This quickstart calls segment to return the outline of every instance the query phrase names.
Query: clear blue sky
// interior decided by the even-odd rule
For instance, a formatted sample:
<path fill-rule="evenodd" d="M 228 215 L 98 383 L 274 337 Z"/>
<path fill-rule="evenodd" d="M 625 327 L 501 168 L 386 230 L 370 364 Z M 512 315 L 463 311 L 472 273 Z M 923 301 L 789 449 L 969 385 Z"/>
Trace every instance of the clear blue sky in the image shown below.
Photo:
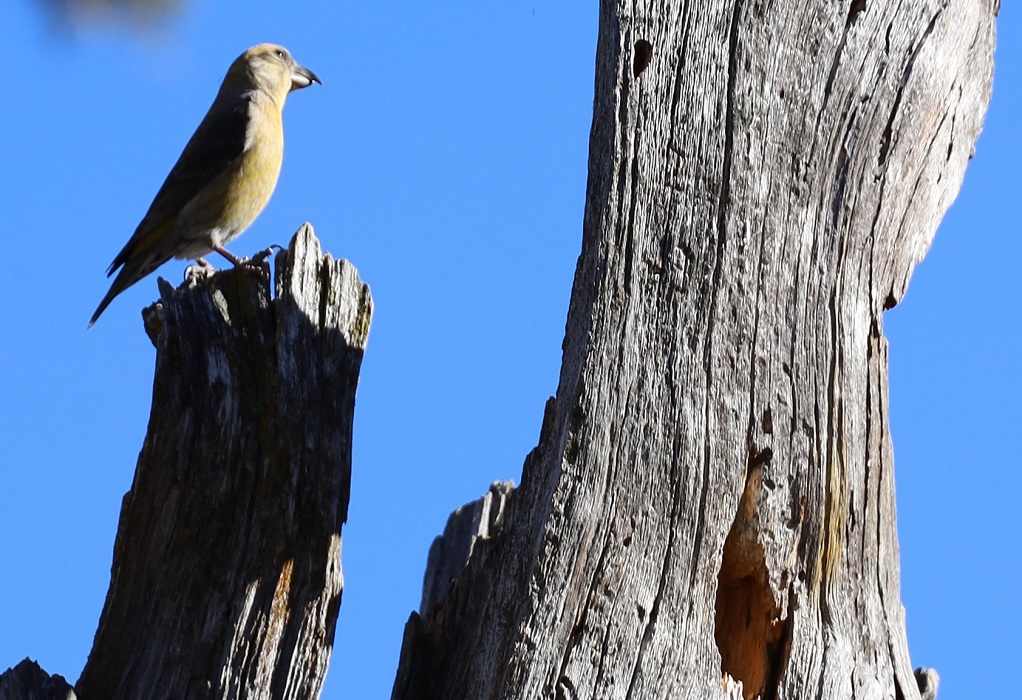
<path fill-rule="evenodd" d="M 556 388 L 565 315 L 580 239 L 591 109 L 597 2 L 302 3 L 190 1 L 157 28 L 96 21 L 61 30 L 38 0 L 8 0 L 0 6 L 0 29 L 7 65 L 0 175 L 5 268 L 0 283 L 0 671 L 27 656 L 75 681 L 86 658 L 104 598 L 121 498 L 129 488 L 147 423 L 155 352 L 144 333 L 138 311 L 156 297 L 155 275 L 120 296 L 89 333 L 85 324 L 109 283 L 103 273 L 132 230 L 211 100 L 228 63 L 247 46 L 266 40 L 284 43 L 325 82 L 291 96 L 286 112 L 287 150 L 280 185 L 266 212 L 232 248 L 244 255 L 289 237 L 304 220 L 312 222 L 329 253 L 352 260 L 372 288 L 377 308 L 358 392 L 351 508 L 344 535 L 345 592 L 325 698 L 389 698 L 404 621 L 418 602 L 427 548 L 452 509 L 483 494 L 491 480 L 518 479 L 522 461 L 537 438 L 544 401 Z M 941 700 L 963 700 L 1003 694 L 1004 673 L 1022 667 L 1019 541 L 1021 509 L 1015 500 L 1022 418 L 1019 355 L 1022 303 L 1017 271 L 1022 254 L 1017 222 L 1022 26 L 1016 2 L 1002 6 L 994 101 L 963 188 L 901 305 L 887 314 L 903 587 L 913 664 L 935 666 L 943 677 Z M 176 284 L 185 264 L 174 262 L 158 273 Z"/>

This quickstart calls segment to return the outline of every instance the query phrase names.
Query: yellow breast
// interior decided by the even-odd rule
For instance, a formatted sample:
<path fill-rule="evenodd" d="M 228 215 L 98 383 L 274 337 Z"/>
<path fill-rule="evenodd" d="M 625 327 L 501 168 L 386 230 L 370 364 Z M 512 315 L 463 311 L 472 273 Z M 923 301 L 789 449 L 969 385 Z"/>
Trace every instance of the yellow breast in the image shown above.
<path fill-rule="evenodd" d="M 277 183 L 283 158 L 283 132 L 280 112 L 272 104 L 267 107 L 255 102 L 246 140 L 246 148 L 231 176 L 232 182 L 228 189 L 229 193 L 223 213 L 223 222 L 230 231 L 227 235 L 230 239 L 239 234 L 252 223 L 268 203 Z"/>

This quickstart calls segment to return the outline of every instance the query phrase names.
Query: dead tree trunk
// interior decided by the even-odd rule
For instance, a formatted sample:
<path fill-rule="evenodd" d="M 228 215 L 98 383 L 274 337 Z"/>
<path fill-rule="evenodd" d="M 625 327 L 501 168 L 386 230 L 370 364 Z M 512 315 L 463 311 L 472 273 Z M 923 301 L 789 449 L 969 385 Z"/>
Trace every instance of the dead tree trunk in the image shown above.
<path fill-rule="evenodd" d="M 900 592 L 883 312 L 897 303 L 964 176 L 990 95 L 996 0 L 661 1 L 602 0 L 584 238 L 570 307 L 559 388 L 546 410 L 538 446 L 527 458 L 518 490 L 496 485 L 483 503 L 456 515 L 431 552 L 424 606 L 409 621 L 393 698 L 720 698 L 722 677 L 742 681 L 744 698 L 919 698 L 910 664 Z"/>
<path fill-rule="evenodd" d="M 244 267 L 221 272 L 206 281 L 175 290 L 162 281 L 162 300 L 145 312 L 146 328 L 158 351 L 151 418 L 132 487 L 124 499 L 115 547 L 110 587 L 91 654 L 76 687 L 80 700 L 216 698 L 318 699 L 330 655 L 342 588 L 340 551 L 349 493 L 351 430 L 356 384 L 372 311 L 371 296 L 351 264 L 323 256 L 310 226 L 303 227 L 276 260 L 276 298 L 271 301 L 268 282 Z"/>

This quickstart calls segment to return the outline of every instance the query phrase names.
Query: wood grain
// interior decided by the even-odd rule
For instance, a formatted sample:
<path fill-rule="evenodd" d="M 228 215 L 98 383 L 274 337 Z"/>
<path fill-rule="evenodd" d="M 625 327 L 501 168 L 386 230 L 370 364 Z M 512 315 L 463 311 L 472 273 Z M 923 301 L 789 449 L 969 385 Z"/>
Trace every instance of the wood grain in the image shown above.
<path fill-rule="evenodd" d="M 569 311 L 559 386 L 518 489 L 508 495 L 501 528 L 473 545 L 471 557 L 437 600 L 409 620 L 394 698 L 711 698 L 741 681 L 745 698 L 918 698 L 901 607 L 883 312 L 898 302 L 961 183 L 990 97 L 996 2 L 989 0 L 816 2 L 735 0 L 633 2 L 602 1 L 583 242 Z"/>

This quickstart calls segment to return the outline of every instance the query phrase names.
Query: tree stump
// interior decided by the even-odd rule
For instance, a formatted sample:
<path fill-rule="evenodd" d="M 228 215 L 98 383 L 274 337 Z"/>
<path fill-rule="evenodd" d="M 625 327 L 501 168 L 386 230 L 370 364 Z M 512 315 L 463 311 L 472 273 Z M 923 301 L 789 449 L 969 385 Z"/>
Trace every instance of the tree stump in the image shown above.
<path fill-rule="evenodd" d="M 268 263 L 259 271 L 244 265 L 174 289 L 161 279 L 161 300 L 144 312 L 146 328 L 157 350 L 151 418 L 132 486 L 123 501 L 109 589 L 92 651 L 76 687 L 81 700 L 235 698 L 318 699 L 330 656 L 342 591 L 341 530 L 347 515 L 351 462 L 351 431 L 357 378 L 373 311 L 369 291 L 349 262 L 322 255 L 311 226 L 305 225 L 276 257 L 275 294 L 271 300 Z"/>
<path fill-rule="evenodd" d="M 743 698 L 912 699 L 934 688 L 935 676 L 910 667 L 900 589 L 883 311 L 896 304 L 958 190 L 990 97 L 996 0 L 707 1 L 703 2 L 602 0 L 583 242 L 570 305 L 559 386 L 517 490 L 502 497 L 503 509 L 488 528 L 441 541 L 451 556 L 431 551 L 424 606 L 408 622 L 393 699 L 404 700 L 463 698 Z M 467 550 L 467 563 L 454 575 L 442 570 Z"/>

